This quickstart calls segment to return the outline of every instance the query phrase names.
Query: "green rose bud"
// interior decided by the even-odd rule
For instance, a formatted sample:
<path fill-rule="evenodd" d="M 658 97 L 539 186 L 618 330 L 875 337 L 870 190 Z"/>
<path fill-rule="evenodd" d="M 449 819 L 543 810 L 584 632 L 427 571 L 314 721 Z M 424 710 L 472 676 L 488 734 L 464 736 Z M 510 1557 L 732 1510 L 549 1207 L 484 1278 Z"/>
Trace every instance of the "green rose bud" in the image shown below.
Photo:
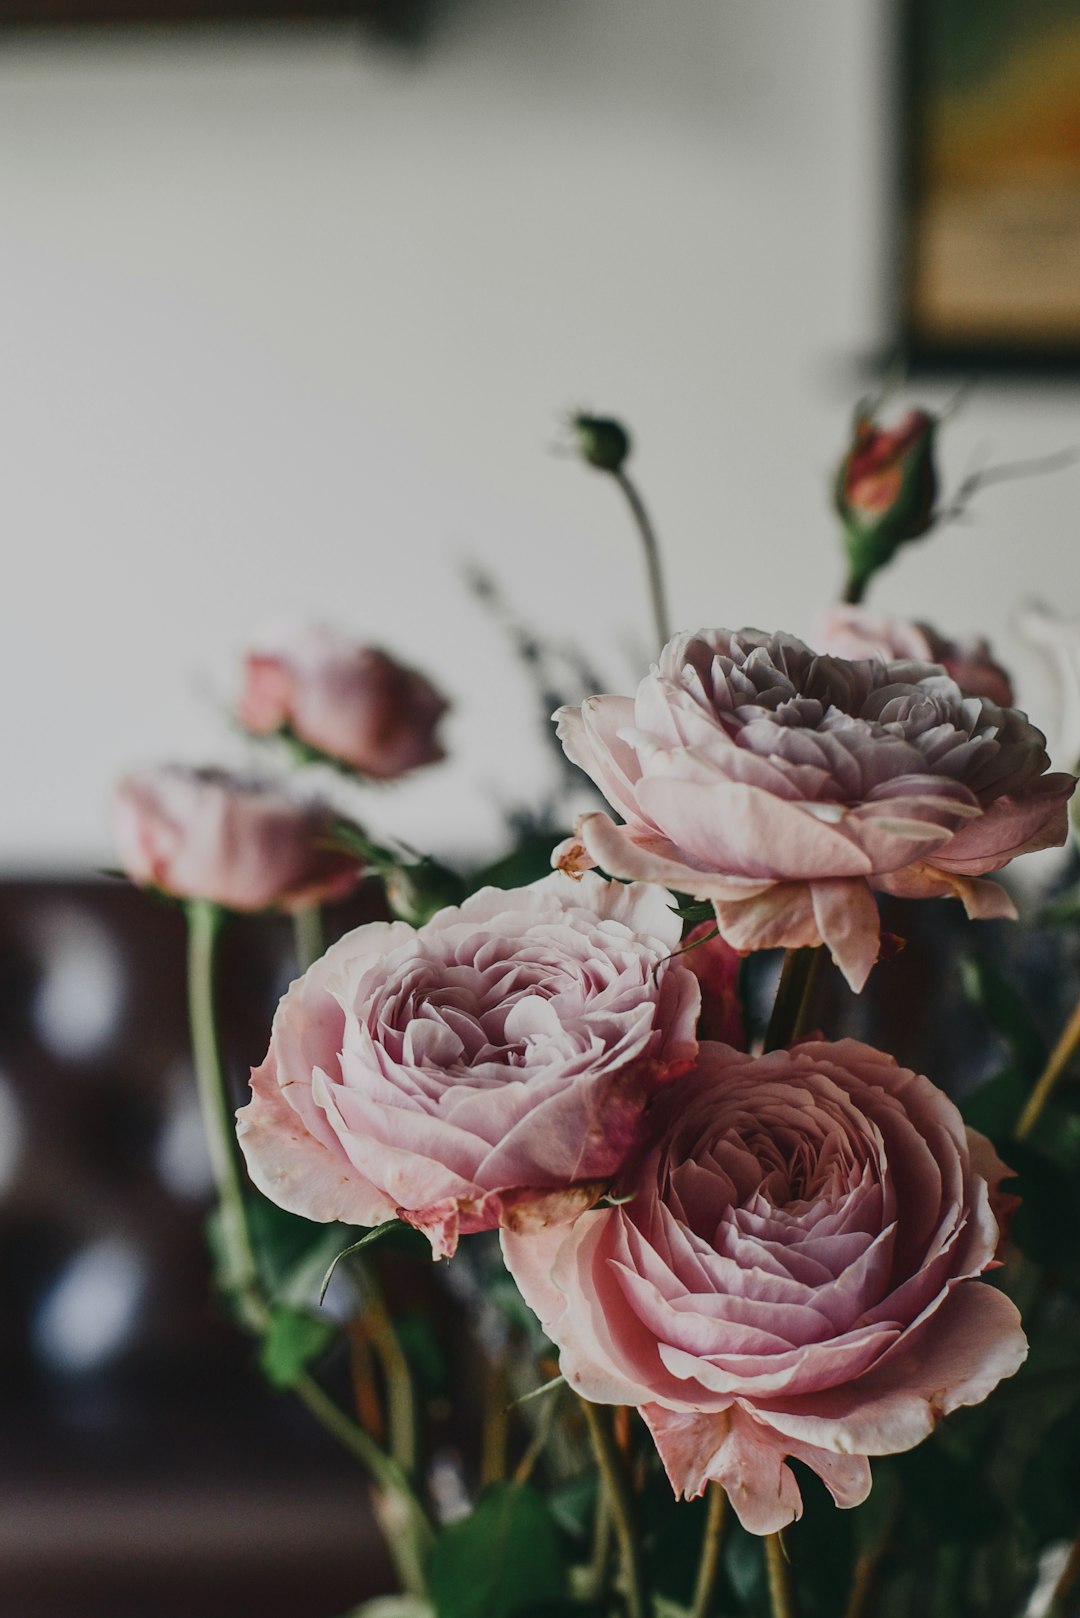
<path fill-rule="evenodd" d="M 626 429 L 616 419 L 577 414 L 570 421 L 576 435 L 578 448 L 584 460 L 594 468 L 611 473 L 618 473 L 631 452 L 631 439 Z"/>

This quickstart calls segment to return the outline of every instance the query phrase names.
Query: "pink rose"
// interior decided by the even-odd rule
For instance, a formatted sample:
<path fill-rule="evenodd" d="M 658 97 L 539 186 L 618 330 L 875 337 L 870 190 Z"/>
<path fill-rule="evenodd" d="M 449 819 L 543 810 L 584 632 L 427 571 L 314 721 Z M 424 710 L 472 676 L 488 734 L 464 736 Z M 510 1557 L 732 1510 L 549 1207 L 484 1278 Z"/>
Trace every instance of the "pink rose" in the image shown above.
<path fill-rule="evenodd" d="M 659 1099 L 653 1111 L 653 1147 L 614 1187 L 620 1202 L 583 1214 L 572 1226 L 530 1234 L 503 1232 L 503 1255 L 524 1296 L 561 1352 L 561 1368 L 569 1383 L 589 1401 L 636 1405 L 648 1424 L 676 1494 L 694 1497 L 713 1479 L 722 1484 L 745 1527 L 756 1534 L 775 1532 L 801 1514 L 801 1496 L 788 1457 L 816 1470 L 841 1506 L 856 1506 L 870 1489 L 869 1456 L 907 1450 L 928 1435 L 941 1415 L 981 1400 L 1024 1361 L 1026 1344 L 1017 1309 L 1003 1293 L 975 1279 L 993 1264 L 999 1231 L 990 1200 L 1006 1170 L 984 1138 L 966 1130 L 954 1105 L 930 1083 L 869 1046 L 847 1040 L 803 1044 L 756 1059 L 711 1042 L 702 1045 L 698 1065 Z"/>
<path fill-rule="evenodd" d="M 255 734 L 269 734 L 287 727 L 301 742 L 372 777 L 387 781 L 445 756 L 434 732 L 447 707 L 446 701 L 422 675 L 399 664 L 379 649 L 359 645 L 329 629 L 314 626 L 282 633 L 250 651 L 245 662 L 245 682 L 236 707 L 241 722 Z"/>
<path fill-rule="evenodd" d="M 721 934 L 738 950 L 826 945 L 853 988 L 861 989 L 878 954 L 881 934 L 872 888 L 912 898 L 954 894 L 973 916 L 1015 915 L 1011 900 L 998 885 L 975 880 L 1024 852 L 1064 842 L 1073 777 L 1048 774 L 1044 738 L 1020 712 L 965 695 L 939 668 L 917 662 L 846 661 L 818 655 L 792 636 L 717 630 L 674 637 L 634 697 L 595 696 L 556 715 L 565 751 L 596 782 L 625 825 L 600 812 L 583 816 L 577 831 L 597 865 L 614 877 L 654 881 L 713 903 Z"/>
<path fill-rule="evenodd" d="M 859 606 L 839 605 L 831 609 L 817 630 L 814 645 L 827 654 L 851 660 L 879 658 L 887 662 L 899 660 L 941 665 L 966 695 L 983 697 L 1004 708 L 1012 705 L 1014 698 L 1008 673 L 993 660 L 986 640 L 950 641 L 927 624 L 899 618 L 876 615 Z"/>
<path fill-rule="evenodd" d="M 114 805 L 114 838 L 123 867 L 132 881 L 177 897 L 210 900 L 238 912 L 277 907 L 290 910 L 343 897 L 355 886 L 361 871 L 355 857 L 324 846 L 335 814 L 323 805 L 301 803 L 274 787 L 239 779 L 221 771 L 172 765 L 131 774 L 119 784 Z"/>
<path fill-rule="evenodd" d="M 555 873 L 530 887 L 509 892 L 488 887 L 417 929 L 401 922 L 363 925 L 338 943 L 289 990 L 277 1010 L 267 1060 L 252 1075 L 253 1101 L 239 1113 L 239 1136 L 254 1183 L 273 1201 L 308 1218 L 367 1226 L 398 1215 L 428 1234 L 436 1257 L 454 1253 L 459 1235 L 504 1225 L 528 1227 L 571 1216 L 596 1199 L 639 1141 L 644 1105 L 658 1088 L 693 1063 L 700 998 L 696 979 L 680 958 L 662 964 L 679 942 L 680 924 L 661 889 L 610 884 L 591 873 L 577 881 Z"/>

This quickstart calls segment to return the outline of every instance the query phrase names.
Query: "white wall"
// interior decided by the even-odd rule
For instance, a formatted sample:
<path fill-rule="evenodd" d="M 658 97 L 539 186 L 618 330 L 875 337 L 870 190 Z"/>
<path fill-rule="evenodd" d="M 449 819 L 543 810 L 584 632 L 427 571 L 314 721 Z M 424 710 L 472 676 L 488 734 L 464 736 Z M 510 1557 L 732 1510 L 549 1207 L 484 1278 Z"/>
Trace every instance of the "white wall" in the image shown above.
<path fill-rule="evenodd" d="M 547 778 L 526 689 L 493 629 L 458 584 L 459 559 L 471 553 L 498 570 L 519 607 L 549 633 L 581 638 L 622 689 L 649 637 L 637 557 L 610 484 L 549 452 L 559 411 L 578 402 L 626 416 L 641 443 L 636 465 L 665 531 L 675 620 L 807 628 L 839 577 L 824 489 L 858 384 L 852 362 L 881 339 L 886 0 L 457 0 L 424 58 L 413 62 L 362 49 L 335 32 L 13 41 L 0 44 L 0 516 L 8 560 L 0 609 L 7 766 L 0 857 L 8 866 L 106 859 L 109 782 L 125 765 L 167 755 L 236 757 L 219 712 L 247 631 L 283 611 L 328 615 L 425 666 L 455 697 L 454 765 L 366 809 L 433 847 L 492 836 L 495 820 L 480 794 L 537 788 Z M 986 493 L 978 526 L 908 551 L 875 598 L 957 629 L 986 629 L 1015 655 L 1008 622 L 1016 598 L 1034 590 L 1080 611 L 1075 549 L 1080 473 Z M 1075 392 L 982 390 L 948 435 L 947 464 L 957 474 L 981 444 L 1009 459 L 1080 441 Z"/>

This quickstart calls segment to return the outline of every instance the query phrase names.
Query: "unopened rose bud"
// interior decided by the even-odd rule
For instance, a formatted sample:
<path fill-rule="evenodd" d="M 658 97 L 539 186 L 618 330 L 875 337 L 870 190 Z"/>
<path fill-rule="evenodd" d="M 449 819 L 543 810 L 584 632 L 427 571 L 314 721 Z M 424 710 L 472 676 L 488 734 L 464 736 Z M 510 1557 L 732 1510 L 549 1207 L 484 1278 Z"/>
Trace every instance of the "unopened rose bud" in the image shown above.
<path fill-rule="evenodd" d="M 631 451 L 631 440 L 628 431 L 615 419 L 576 414 L 571 423 L 576 436 L 578 449 L 584 460 L 594 468 L 612 473 L 620 471 Z"/>
<path fill-rule="evenodd" d="M 274 908 L 293 910 L 342 898 L 356 885 L 363 867 L 355 855 L 330 845 L 333 812 L 321 804 L 300 802 L 273 785 L 246 780 L 218 770 L 172 765 L 130 774 L 118 786 L 114 808 L 115 841 L 124 870 L 133 883 L 182 899 L 205 899 L 237 912 Z"/>
<path fill-rule="evenodd" d="M 924 536 L 934 525 L 939 485 L 934 457 L 938 419 L 922 409 L 911 410 L 893 429 L 882 428 L 865 408 L 856 414 L 852 443 L 837 472 L 834 491 L 835 507 L 844 527 L 844 540 L 850 564 L 849 599 L 859 600 L 871 575 L 889 562 L 902 543 Z"/>
<path fill-rule="evenodd" d="M 388 901 L 394 916 L 415 926 L 422 926 L 445 907 L 461 902 L 466 894 L 460 878 L 447 867 L 428 857 L 410 864 L 384 867 L 382 872 Z"/>
<path fill-rule="evenodd" d="M 372 778 L 388 781 L 444 757 L 435 731 L 448 703 L 423 675 L 398 663 L 378 648 L 364 646 L 324 626 L 287 626 L 267 634 L 246 655 L 243 686 L 237 701 L 237 717 L 252 734 L 286 734 L 308 752 L 348 766 Z"/>

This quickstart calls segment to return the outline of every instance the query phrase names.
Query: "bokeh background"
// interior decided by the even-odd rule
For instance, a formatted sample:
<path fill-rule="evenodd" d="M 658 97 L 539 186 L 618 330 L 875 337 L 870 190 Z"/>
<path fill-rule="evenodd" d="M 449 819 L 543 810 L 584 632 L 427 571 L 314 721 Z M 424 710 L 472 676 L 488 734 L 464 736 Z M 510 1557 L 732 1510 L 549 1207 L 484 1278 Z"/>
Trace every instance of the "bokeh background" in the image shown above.
<path fill-rule="evenodd" d="M 393 789 L 356 793 L 354 813 L 435 853 L 493 859 L 507 840 L 507 813 L 540 801 L 558 779 L 528 670 L 514 654 L 505 619 L 583 655 L 613 689 L 625 689 L 653 651 L 639 553 L 615 489 L 567 454 L 566 412 L 579 407 L 619 414 L 635 433 L 634 469 L 655 510 L 677 625 L 751 623 L 809 634 L 843 577 L 828 492 L 856 398 L 878 384 L 896 346 L 903 76 L 899 5 L 889 0 L 439 0 L 407 12 L 404 40 L 367 15 L 278 20 L 250 5 L 244 25 L 67 27 L 60 7 L 9 6 L 0 35 L 0 518 L 6 562 L 0 628 L 6 766 L 0 833 L 0 1425 L 0 1608 L 7 1618 L 209 1618 L 235 1611 L 327 1618 L 388 1581 L 359 1484 L 289 1405 L 258 1387 L 247 1348 L 210 1298 L 199 1230 L 208 1187 L 186 1057 L 178 916 L 108 879 L 110 789 L 123 769 L 167 757 L 244 763 L 251 756 L 227 717 L 247 637 L 279 618 L 322 617 L 417 664 L 453 699 L 447 763 Z M 1055 741 L 1051 681 L 1017 631 L 1017 607 L 1033 597 L 1080 615 L 1079 468 L 986 490 L 968 523 L 906 550 L 873 592 L 874 605 L 989 637 Z M 976 466 L 1041 456 L 1080 444 L 1079 378 L 1057 374 L 984 374 L 967 393 L 942 442 L 947 487 Z M 253 924 L 229 937 L 229 1051 L 240 1086 L 292 967 L 287 931 Z M 910 382 L 918 401 L 942 408 L 970 378 L 957 365 Z M 1080 205 L 1037 248 L 1060 271 Z M 501 617 L 467 583 L 477 566 L 498 584 Z M 363 893 L 339 926 L 372 913 L 378 896 Z"/>

